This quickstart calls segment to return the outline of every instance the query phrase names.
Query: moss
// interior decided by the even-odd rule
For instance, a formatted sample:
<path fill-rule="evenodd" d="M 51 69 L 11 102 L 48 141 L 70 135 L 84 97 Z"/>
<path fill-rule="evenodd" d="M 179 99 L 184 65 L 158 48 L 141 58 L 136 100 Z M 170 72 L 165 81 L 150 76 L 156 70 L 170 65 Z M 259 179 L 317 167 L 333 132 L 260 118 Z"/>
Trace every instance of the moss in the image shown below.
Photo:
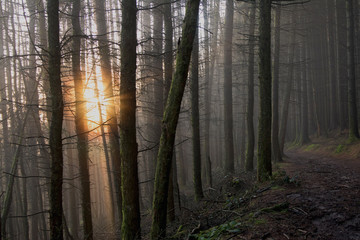
<path fill-rule="evenodd" d="M 259 211 L 267 213 L 276 212 L 283 212 L 287 211 L 288 207 L 289 209 L 289 203 L 287 202 L 283 202 L 285 203 L 281 203 L 268 208 L 264 208 Z"/>
<path fill-rule="evenodd" d="M 272 185 L 271 190 L 284 190 L 284 188 L 278 185 L 274 186 L 273 187 Z"/>
<path fill-rule="evenodd" d="M 253 225 L 260 225 L 268 223 L 267 222 L 265 219 L 261 218 L 257 219 L 255 219 L 253 223 L 255 224 Z"/>
<path fill-rule="evenodd" d="M 310 151 L 315 150 L 319 148 L 319 145 L 317 144 L 312 144 L 308 145 L 305 149 L 305 151 Z"/>
<path fill-rule="evenodd" d="M 338 154 L 344 151 L 345 150 L 345 146 L 341 144 L 340 144 L 336 147 L 335 152 L 337 154 Z"/>

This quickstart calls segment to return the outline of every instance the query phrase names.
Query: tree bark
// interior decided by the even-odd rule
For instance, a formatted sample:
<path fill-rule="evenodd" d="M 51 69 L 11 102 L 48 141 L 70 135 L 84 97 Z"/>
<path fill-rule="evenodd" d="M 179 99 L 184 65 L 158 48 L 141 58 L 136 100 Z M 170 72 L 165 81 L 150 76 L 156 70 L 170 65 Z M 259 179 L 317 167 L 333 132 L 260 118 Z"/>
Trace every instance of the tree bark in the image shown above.
<path fill-rule="evenodd" d="M 234 5 L 233 0 L 227 0 L 226 3 L 225 17 L 224 50 L 224 115 L 225 153 L 225 171 L 228 173 L 234 173 L 234 154 L 233 131 L 233 122 L 232 89 L 232 51 L 233 25 Z"/>
<path fill-rule="evenodd" d="M 120 154 L 119 135 L 118 124 L 115 107 L 115 103 L 113 91 L 112 76 L 109 44 L 107 35 L 108 33 L 108 29 L 106 20 L 105 1 L 99 0 L 95 0 L 96 13 L 96 20 L 98 39 L 101 70 L 104 89 L 104 95 L 105 101 L 109 135 L 110 155 L 111 156 L 114 174 L 114 180 L 115 184 L 116 196 L 119 217 L 121 218 L 122 207 L 121 190 L 121 161 Z"/>
<path fill-rule="evenodd" d="M 165 83 L 164 104 L 165 104 L 170 90 L 171 82 L 173 71 L 173 34 L 172 13 L 171 0 L 164 0 L 165 6 L 164 4 L 163 13 L 164 24 L 165 30 L 165 48 L 164 61 Z M 171 222 L 175 220 L 175 209 L 174 194 L 174 190 L 176 190 L 177 182 L 177 170 L 174 166 L 176 166 L 175 149 L 173 155 L 174 157 L 174 165 L 172 169 L 170 176 L 170 180 L 168 194 L 168 220 Z"/>
<path fill-rule="evenodd" d="M 346 43 L 347 39 L 346 28 L 346 13 L 343 1 L 339 0 L 334 0 L 335 2 L 336 37 L 337 41 L 337 60 L 336 64 L 337 74 L 337 84 L 338 106 L 337 106 L 339 114 L 339 119 L 340 129 L 343 130 L 347 127 L 346 117 L 347 113 L 346 105 L 347 101 L 346 96 L 346 82 L 347 69 L 345 64 L 347 60 L 346 55 Z"/>
<path fill-rule="evenodd" d="M 122 192 L 123 213 L 122 226 L 122 239 L 127 240 L 140 239 L 140 216 L 139 197 L 138 174 L 137 153 L 136 130 L 136 48 L 137 42 L 136 29 L 136 14 L 137 16 L 136 0 L 122 0 L 122 8 L 121 55 L 120 102 L 121 115 L 120 113 L 120 138 L 121 160 Z"/>
<path fill-rule="evenodd" d="M 279 133 L 280 149 L 283 156 L 284 152 L 285 138 L 288 119 L 289 106 L 292 87 L 293 86 L 294 70 L 295 45 L 296 35 L 296 23 L 295 26 L 290 38 L 288 54 L 289 54 L 288 59 L 289 67 L 287 81 L 286 85 L 285 94 L 283 98 L 283 105 L 281 110 L 281 114 L 280 129 Z M 293 13 L 291 20 L 291 21 L 294 25 L 295 22 L 295 17 Z"/>
<path fill-rule="evenodd" d="M 155 184 L 153 206 L 153 220 L 151 230 L 151 239 L 160 239 L 166 235 L 166 223 L 167 203 L 169 180 L 170 171 L 172 163 L 172 157 L 177 124 L 179 116 L 181 103 L 186 83 L 193 43 L 197 26 L 200 0 L 189 0 L 186 6 L 186 10 L 181 41 L 179 45 L 176 61 L 176 67 L 171 86 L 164 113 L 160 143 L 156 169 Z"/>
<path fill-rule="evenodd" d="M 303 94 L 301 95 L 302 101 L 302 105 L 301 126 L 300 139 L 299 141 L 301 145 L 302 145 L 306 144 L 310 142 L 310 140 L 308 132 L 308 89 L 307 82 L 308 84 L 307 73 L 308 66 L 307 61 L 307 47 L 305 42 L 302 46 L 301 51 L 301 56 L 300 60 L 302 63 L 301 71 L 302 85 L 301 93 Z"/>
<path fill-rule="evenodd" d="M 79 15 L 80 13 L 81 4 L 80 0 L 73 0 L 72 19 L 73 34 L 72 55 L 72 68 L 75 90 L 75 124 L 77 136 L 77 145 L 79 166 L 81 187 L 82 211 L 82 218 L 84 230 L 84 239 L 91 240 L 93 239 L 93 233 L 90 188 L 90 182 L 89 167 L 88 163 L 89 159 L 88 146 L 88 130 L 86 114 L 87 113 L 86 104 L 84 96 L 84 90 L 85 88 L 81 70 L 80 49 L 81 51 L 81 31 Z"/>
<path fill-rule="evenodd" d="M 200 134 L 199 99 L 199 71 L 198 67 L 199 63 L 199 50 L 198 29 L 194 40 L 194 44 L 192 52 L 192 56 L 191 61 L 192 61 L 191 68 L 191 102 L 192 126 L 193 160 L 193 176 L 195 195 L 195 200 L 198 201 L 204 197 L 202 188 L 201 173 L 201 163 Z"/>
<path fill-rule="evenodd" d="M 260 112 L 258 136 L 258 163 L 257 178 L 259 182 L 264 181 L 270 178 L 272 174 L 271 155 L 271 122 L 272 118 L 271 97 L 271 0 L 263 0 L 259 2 L 260 13 L 259 36 L 259 79 L 260 85 L 259 89 L 260 99 Z"/>
<path fill-rule="evenodd" d="M 64 107 L 61 83 L 60 69 L 61 59 L 61 52 L 59 38 L 59 0 L 48 0 L 47 6 L 48 18 L 49 62 L 48 73 L 49 71 L 50 88 L 52 107 L 52 113 L 50 129 L 50 153 L 52 162 L 51 167 L 50 205 L 50 234 L 52 240 L 63 240 L 63 217 L 62 194 L 63 172 L 62 132 L 63 111 Z"/>
<path fill-rule="evenodd" d="M 255 64 L 254 60 L 255 56 L 254 54 L 255 46 L 255 31 L 256 9 L 256 5 L 254 2 L 251 8 L 250 17 L 249 40 L 249 44 L 248 67 L 248 88 L 247 111 L 246 115 L 247 133 L 247 145 L 246 154 L 245 167 L 246 171 L 253 171 L 254 169 L 253 163 L 254 161 L 255 136 L 254 131 L 254 123 L 253 119 L 254 115 L 254 70 Z"/>
<path fill-rule="evenodd" d="M 331 0 L 327 2 L 327 11 L 328 33 L 328 38 L 327 36 L 328 44 L 328 64 L 330 72 L 329 76 L 330 78 L 330 89 L 331 93 L 330 108 L 330 129 L 336 129 L 339 125 L 339 117 L 337 105 L 338 100 L 336 92 L 337 86 L 336 82 L 337 74 L 336 70 L 337 70 L 336 66 L 335 51 L 336 51 L 335 44 L 336 37 L 335 36 L 334 29 L 335 23 L 334 25 L 335 11 L 334 2 L 335 1 Z"/>
<path fill-rule="evenodd" d="M 279 84 L 280 52 L 280 35 L 281 13 L 281 6 L 277 6 L 275 12 L 275 27 L 274 60 L 273 84 L 272 89 L 272 104 L 273 102 L 272 111 L 272 153 L 275 162 L 282 162 L 282 154 L 280 149 L 279 138 Z"/>
<path fill-rule="evenodd" d="M 354 42 L 355 38 L 355 34 L 354 15 L 353 0 L 346 0 L 347 20 L 347 58 L 348 80 L 348 100 L 349 122 L 349 140 L 352 141 L 359 138 L 358 122 L 357 109 L 356 89 L 355 66 L 355 46 Z"/>

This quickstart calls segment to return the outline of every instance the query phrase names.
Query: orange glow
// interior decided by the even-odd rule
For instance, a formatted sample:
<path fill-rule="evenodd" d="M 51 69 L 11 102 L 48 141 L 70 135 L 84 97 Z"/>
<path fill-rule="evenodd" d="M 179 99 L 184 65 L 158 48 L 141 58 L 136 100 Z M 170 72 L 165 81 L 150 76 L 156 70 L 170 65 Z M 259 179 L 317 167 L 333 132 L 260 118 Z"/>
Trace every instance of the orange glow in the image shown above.
<path fill-rule="evenodd" d="M 87 83 L 86 88 L 85 86 L 84 97 L 86 102 L 87 112 L 87 116 L 89 129 L 93 129 L 98 127 L 101 123 L 103 117 L 104 120 L 105 108 L 105 103 L 103 91 L 104 90 L 100 74 L 97 74 L 96 79 L 90 79 Z M 99 103 L 101 107 L 102 119 L 100 116 L 99 107 Z M 97 90 L 98 87 L 98 97 L 96 92 Z M 97 130 L 94 132 L 98 132 Z"/>

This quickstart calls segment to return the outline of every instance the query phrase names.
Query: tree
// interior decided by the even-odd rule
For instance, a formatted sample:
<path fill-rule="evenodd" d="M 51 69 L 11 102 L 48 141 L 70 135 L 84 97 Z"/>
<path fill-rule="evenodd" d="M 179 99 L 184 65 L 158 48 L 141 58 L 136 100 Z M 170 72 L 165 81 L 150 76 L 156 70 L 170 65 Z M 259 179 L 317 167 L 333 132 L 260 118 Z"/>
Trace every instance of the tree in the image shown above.
<path fill-rule="evenodd" d="M 164 99 L 164 104 L 166 103 L 167 97 L 170 90 L 171 83 L 173 70 L 173 29 L 171 0 L 164 0 L 163 16 L 164 20 L 165 36 L 165 42 L 164 65 L 165 90 Z M 178 190 L 176 166 L 175 152 L 174 150 L 173 159 L 174 164 L 171 170 L 169 188 L 168 195 L 169 193 L 168 200 L 168 220 L 171 222 L 175 220 L 175 211 L 174 194 L 174 190 Z"/>
<path fill-rule="evenodd" d="M 299 141 L 301 145 L 303 145 L 310 142 L 310 140 L 308 132 L 308 89 L 307 66 L 308 68 L 307 59 L 307 45 L 305 42 L 302 46 L 300 54 L 301 55 L 301 59 L 300 59 L 302 63 L 301 66 L 301 72 L 302 86 L 301 93 L 302 107 L 301 122 L 300 139 Z M 306 40 L 305 38 L 304 41 Z"/>
<path fill-rule="evenodd" d="M 112 69 L 110 57 L 109 41 L 107 36 L 108 32 L 107 27 L 105 5 L 105 1 L 99 0 L 95 0 L 96 13 L 96 21 L 98 38 L 100 61 L 103 85 L 104 85 L 104 97 L 106 101 L 106 113 L 108 121 L 109 140 L 110 146 L 110 156 L 111 156 L 114 174 L 114 180 L 115 184 L 116 196 L 119 217 L 121 218 L 122 213 L 121 212 L 121 165 L 120 152 L 119 137 L 118 122 L 116 114 L 114 98 L 112 79 L 113 78 L 111 69 Z"/>
<path fill-rule="evenodd" d="M 151 239 L 159 239 L 165 236 L 166 224 L 167 203 L 169 180 L 170 171 L 172 163 L 172 157 L 177 124 L 179 116 L 181 103 L 186 83 L 191 55 L 197 26 L 200 0 L 187 0 L 186 11 L 182 33 L 182 37 L 179 45 L 176 60 L 176 66 L 164 113 L 157 163 L 154 188 L 153 212 L 151 232 Z"/>
<path fill-rule="evenodd" d="M 78 142 L 77 143 L 80 176 L 82 205 L 82 218 L 84 229 L 84 239 L 93 240 L 93 232 L 91 208 L 90 185 L 89 167 L 88 163 L 89 159 L 88 148 L 88 129 L 86 115 L 87 111 L 86 106 L 86 102 L 84 98 L 84 90 L 85 88 L 81 70 L 81 61 L 80 57 L 81 45 L 81 34 L 80 19 L 79 19 L 81 4 L 80 0 L 73 0 L 72 19 L 73 34 L 72 55 L 72 67 L 75 90 L 75 124 Z"/>
<path fill-rule="evenodd" d="M 339 126 L 338 113 L 338 109 L 336 105 L 338 101 L 336 90 L 336 80 L 337 74 L 335 54 L 336 49 L 335 46 L 335 41 L 336 39 L 334 31 L 334 23 L 335 13 L 334 0 L 329 0 L 331 1 L 326 1 L 327 5 L 327 11 L 328 33 L 328 39 L 327 37 L 328 43 L 328 61 L 330 73 L 329 77 L 330 79 L 331 102 L 330 103 L 330 129 L 334 129 Z"/>
<path fill-rule="evenodd" d="M 254 131 L 254 124 L 253 120 L 254 110 L 254 60 L 255 38 L 255 26 L 256 8 L 256 4 L 254 3 L 252 4 L 250 15 L 249 41 L 248 69 L 248 88 L 247 111 L 246 115 L 247 131 L 248 131 L 247 138 L 247 145 L 246 154 L 245 167 L 246 171 L 253 171 L 254 151 L 255 140 Z"/>
<path fill-rule="evenodd" d="M 283 103 L 281 111 L 280 129 L 279 134 L 280 148 L 282 155 L 284 151 L 285 140 L 286 130 L 288 119 L 289 106 L 292 87 L 293 86 L 294 70 L 295 45 L 296 35 L 296 28 L 294 28 L 291 35 L 289 44 L 288 57 L 289 69 L 288 71 L 286 87 L 283 99 Z M 295 24 L 295 14 L 292 14 L 291 18 L 291 22 Z"/>
<path fill-rule="evenodd" d="M 136 48 L 137 42 L 136 29 L 136 14 L 137 16 L 136 0 L 122 0 L 122 20 L 121 43 L 121 52 L 120 105 L 121 112 L 120 115 L 120 139 L 121 161 L 122 191 L 122 239 L 127 240 L 140 239 L 140 218 L 139 195 L 138 176 L 137 153 L 136 130 Z"/>
<path fill-rule="evenodd" d="M 265 181 L 272 175 L 271 156 L 271 122 L 272 118 L 271 95 L 271 27 L 271 0 L 262 0 L 259 4 L 260 13 L 259 34 L 259 79 L 260 85 L 259 89 L 260 99 L 260 112 L 258 136 L 258 166 L 257 177 L 258 181 Z"/>
<path fill-rule="evenodd" d="M 279 112 L 278 108 L 279 104 L 279 84 L 280 52 L 280 34 L 281 12 L 281 6 L 277 6 L 275 12 L 275 20 L 274 55 L 274 60 L 272 94 L 272 133 L 272 154 L 274 158 L 274 161 L 278 162 L 282 162 L 282 154 L 280 149 L 279 140 Z"/>
<path fill-rule="evenodd" d="M 347 22 L 347 56 L 348 78 L 348 92 L 349 126 L 349 140 L 352 141 L 356 139 L 360 138 L 359 133 L 358 126 L 356 96 L 356 89 L 355 66 L 355 46 L 354 42 L 355 36 L 354 15 L 353 0 L 346 0 Z"/>
<path fill-rule="evenodd" d="M 203 194 L 201 176 L 201 158 L 200 139 L 199 106 L 199 71 L 198 67 L 199 63 L 199 50 L 198 29 L 195 37 L 194 44 L 192 52 L 192 57 L 191 62 L 192 60 L 191 71 L 191 101 L 192 125 L 193 147 L 193 174 L 195 194 L 195 198 L 198 202 L 204 196 Z"/>
<path fill-rule="evenodd" d="M 50 235 L 52 240 L 63 240 L 63 217 L 62 194 L 63 172 L 62 132 L 63 111 L 64 107 L 61 83 L 60 69 L 61 59 L 61 52 L 59 38 L 59 0 L 48 0 L 47 4 L 48 20 L 48 36 L 49 46 L 48 50 L 49 54 L 49 64 L 48 68 L 50 84 L 50 89 L 52 106 L 51 111 L 52 113 L 50 129 L 50 139 L 49 143 L 50 147 L 51 163 L 51 174 L 50 197 Z"/>
<path fill-rule="evenodd" d="M 233 0 L 227 0 L 226 3 L 225 19 L 224 48 L 224 122 L 225 144 L 225 171 L 230 173 L 234 173 L 234 155 L 233 132 L 233 121 L 232 88 L 232 49 L 233 27 L 234 4 Z"/>

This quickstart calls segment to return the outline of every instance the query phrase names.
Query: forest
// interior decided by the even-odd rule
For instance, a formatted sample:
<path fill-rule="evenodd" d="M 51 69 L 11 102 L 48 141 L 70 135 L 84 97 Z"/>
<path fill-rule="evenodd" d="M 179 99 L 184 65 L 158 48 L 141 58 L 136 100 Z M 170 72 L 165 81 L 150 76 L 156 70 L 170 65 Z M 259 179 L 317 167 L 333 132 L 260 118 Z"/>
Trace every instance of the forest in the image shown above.
<path fill-rule="evenodd" d="M 359 129 L 360 113 L 360 0 L 0 0 L 0 239 L 28 240 L 159 239 L 360 239 L 360 142 Z"/>

